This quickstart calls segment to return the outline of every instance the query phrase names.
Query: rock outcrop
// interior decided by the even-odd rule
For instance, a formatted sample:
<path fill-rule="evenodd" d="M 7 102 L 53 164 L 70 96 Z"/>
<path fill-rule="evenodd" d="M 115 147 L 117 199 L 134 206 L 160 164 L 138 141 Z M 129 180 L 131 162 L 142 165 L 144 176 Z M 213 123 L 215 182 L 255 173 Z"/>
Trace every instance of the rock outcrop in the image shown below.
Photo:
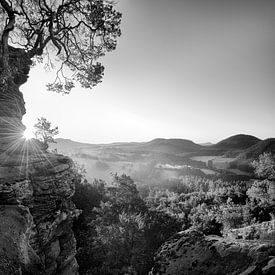
<path fill-rule="evenodd" d="M 0 269 L 0 274 L 77 274 L 77 263 L 75 259 L 76 249 L 76 242 L 71 227 L 73 219 L 79 214 L 70 200 L 70 198 L 74 193 L 74 182 L 75 178 L 72 169 L 72 163 L 70 159 L 61 155 L 57 155 L 46 153 L 36 153 L 26 154 L 26 152 L 21 154 L 15 154 L 5 159 L 0 157 Z"/>
<path fill-rule="evenodd" d="M 27 141 L 23 139 L 23 132 L 25 128 L 22 122 L 22 117 L 25 113 L 24 100 L 19 88 L 27 79 L 31 64 L 31 60 L 23 50 L 10 47 L 9 52 L 9 71 L 0 67 L 0 274 L 62 274 L 66 275 L 77 274 L 77 263 L 75 258 L 76 250 L 76 242 L 71 228 L 73 219 L 79 214 L 70 199 L 74 193 L 75 179 L 71 160 L 64 156 L 47 153 L 40 142 L 35 140 Z"/>
<path fill-rule="evenodd" d="M 14 152 L 22 147 L 22 142 L 20 138 L 25 129 L 25 127 L 22 122 L 22 116 L 26 113 L 24 100 L 22 94 L 19 90 L 19 87 L 27 81 L 28 75 L 32 61 L 25 55 L 23 50 L 10 47 L 10 57 L 9 62 L 10 68 L 10 72 L 2 71 L 0 67 L 0 154 L 3 152 L 9 153 Z"/>
<path fill-rule="evenodd" d="M 157 274 L 182 275 L 196 274 L 213 275 L 233 274 L 248 275 L 258 275 L 263 274 L 268 275 L 275 274 L 275 245 L 274 241 L 265 241 L 267 242 L 252 240 L 237 240 L 215 236 L 205 236 L 200 232 L 192 230 L 187 230 L 179 233 L 174 236 L 160 248 L 155 258 L 154 266 L 150 274 L 153 275 Z"/>

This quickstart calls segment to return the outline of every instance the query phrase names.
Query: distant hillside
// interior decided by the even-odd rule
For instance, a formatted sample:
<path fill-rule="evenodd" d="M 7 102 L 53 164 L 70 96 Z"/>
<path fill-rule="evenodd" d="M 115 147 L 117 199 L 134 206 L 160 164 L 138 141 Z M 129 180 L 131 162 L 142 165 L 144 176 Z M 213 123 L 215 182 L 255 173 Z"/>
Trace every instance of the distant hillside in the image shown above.
<path fill-rule="evenodd" d="M 66 153 L 78 152 L 80 149 L 85 148 L 91 148 L 95 147 L 95 145 L 87 143 L 82 143 L 70 140 L 71 139 L 58 138 L 54 140 L 57 143 L 51 143 L 50 146 L 50 150 L 51 150 L 57 149 L 58 152 L 62 153 Z"/>
<path fill-rule="evenodd" d="M 106 144 L 92 144 L 76 142 L 68 139 L 59 138 L 59 139 L 55 139 L 56 143 L 50 145 L 50 149 L 56 149 L 61 152 L 74 152 L 85 149 L 99 148 L 104 149 L 119 149 L 124 151 L 135 152 L 153 152 L 171 154 L 178 154 L 187 152 L 191 152 L 200 150 L 203 147 L 189 140 L 181 139 L 166 139 L 160 138 L 147 142 L 121 142 Z"/>
<path fill-rule="evenodd" d="M 200 150 L 202 146 L 195 143 L 189 140 L 181 139 L 167 139 L 159 138 L 143 144 L 135 148 L 144 151 L 156 152 L 160 153 L 177 154 L 196 151 Z"/>
<path fill-rule="evenodd" d="M 252 161 L 256 159 L 262 154 L 266 152 L 270 152 L 275 155 L 275 138 L 271 138 L 260 141 L 254 145 L 244 150 L 237 156 L 235 160 L 230 163 L 230 167 L 233 168 L 237 168 L 243 171 L 250 172 L 254 171 L 253 170 L 251 163 Z"/>
<path fill-rule="evenodd" d="M 208 160 L 213 160 L 216 169 L 224 169 L 234 174 L 239 175 L 243 172 L 251 174 L 253 170 L 251 162 L 264 152 L 272 152 L 275 156 L 275 137 L 261 141 L 255 137 L 246 135 L 236 135 L 213 145 L 204 146 L 185 139 L 170 139 L 158 138 L 148 142 L 119 142 L 107 144 L 95 144 L 83 143 L 61 138 L 57 139 L 55 144 L 50 144 L 50 150 L 57 149 L 58 153 L 68 155 L 75 161 L 86 168 L 87 174 L 90 179 L 96 178 L 109 179 L 109 175 L 114 172 L 125 173 L 136 176 L 142 179 L 142 175 L 153 169 L 149 164 L 154 163 L 169 164 L 173 166 L 184 165 L 188 165 L 201 169 L 208 165 Z M 169 176 L 174 177 L 175 171 L 170 172 Z M 209 170 L 205 169 L 204 173 L 210 173 Z"/>
<path fill-rule="evenodd" d="M 244 152 L 239 155 L 238 159 L 254 159 L 258 158 L 259 155 L 265 152 L 270 152 L 274 154 L 275 154 L 275 138 L 270 138 L 261 141 L 245 150 Z"/>
<path fill-rule="evenodd" d="M 176 155 L 187 153 L 191 156 L 200 155 L 223 155 L 229 157 L 237 157 L 238 160 L 247 160 L 254 159 L 264 152 L 273 152 L 275 155 L 275 138 L 270 138 L 265 140 L 261 140 L 253 136 L 240 134 L 225 139 L 214 145 L 203 145 L 197 144 L 192 141 L 184 139 L 170 139 L 158 138 L 148 142 L 121 142 L 106 144 L 93 144 L 77 142 L 68 139 L 58 138 L 55 144 L 50 144 L 50 150 L 57 149 L 58 152 L 66 154 L 77 153 L 87 153 L 98 154 L 98 152 L 112 153 L 114 154 L 119 153 L 154 153 Z"/>
<path fill-rule="evenodd" d="M 241 150 L 246 149 L 256 144 L 261 140 L 254 136 L 249 135 L 239 134 L 240 135 L 235 135 L 223 140 L 212 146 L 213 148 L 225 150 Z"/>

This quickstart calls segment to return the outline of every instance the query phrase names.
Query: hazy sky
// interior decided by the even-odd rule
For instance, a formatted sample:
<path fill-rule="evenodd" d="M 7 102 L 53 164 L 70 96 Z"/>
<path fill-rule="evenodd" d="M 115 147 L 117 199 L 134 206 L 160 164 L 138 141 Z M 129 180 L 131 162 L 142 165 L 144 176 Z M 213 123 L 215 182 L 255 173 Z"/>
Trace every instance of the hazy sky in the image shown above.
<path fill-rule="evenodd" d="M 216 141 L 238 133 L 252 134 L 260 138 L 275 137 L 275 0 L 120 0 L 116 8 L 123 13 L 122 36 L 119 40 L 117 50 L 107 55 L 102 61 L 106 67 L 104 81 L 93 90 L 76 89 L 69 95 L 64 96 L 46 91 L 45 84 L 52 79 L 53 74 L 45 72 L 40 66 L 31 71 L 28 83 L 22 87 L 27 107 L 26 124 L 33 125 L 37 117 L 44 116 L 60 128 L 60 136 L 83 142 L 98 143 L 121 141 L 147 141 L 157 137 L 190 139 L 196 142 Z"/>

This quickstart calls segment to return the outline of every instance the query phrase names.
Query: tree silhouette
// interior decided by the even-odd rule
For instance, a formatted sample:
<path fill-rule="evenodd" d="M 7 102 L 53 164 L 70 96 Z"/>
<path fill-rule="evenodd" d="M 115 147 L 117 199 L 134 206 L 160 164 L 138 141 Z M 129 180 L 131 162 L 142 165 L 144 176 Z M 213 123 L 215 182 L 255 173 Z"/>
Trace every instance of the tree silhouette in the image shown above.
<path fill-rule="evenodd" d="M 44 143 L 45 147 L 48 148 L 50 142 L 51 143 L 55 143 L 54 138 L 54 136 L 58 134 L 59 132 L 58 127 L 53 127 L 52 129 L 51 123 L 46 118 L 42 117 L 40 118 L 38 118 L 38 120 L 36 124 L 34 125 L 35 131 L 35 137 L 39 140 Z"/>
<path fill-rule="evenodd" d="M 104 67 L 96 60 L 107 52 L 116 49 L 116 38 L 121 35 L 120 27 L 121 14 L 113 9 L 112 2 L 103 0 L 18 0 L 12 1 L 4 0 L 0 0 L 1 7 L 0 11 L 1 25 L 1 71 L 7 78 L 10 71 L 10 58 L 15 54 L 10 50 L 10 46 L 22 49 L 21 54 L 26 55 L 28 58 L 39 57 L 37 60 L 45 59 L 48 65 L 52 67 L 51 56 L 56 55 L 60 62 L 57 71 L 57 76 L 54 83 L 48 85 L 49 89 L 59 92 L 69 92 L 74 86 L 75 81 L 80 82 L 83 87 L 90 88 L 100 82 L 102 78 Z M 68 66 L 73 73 L 69 76 L 65 75 L 64 66 Z"/>

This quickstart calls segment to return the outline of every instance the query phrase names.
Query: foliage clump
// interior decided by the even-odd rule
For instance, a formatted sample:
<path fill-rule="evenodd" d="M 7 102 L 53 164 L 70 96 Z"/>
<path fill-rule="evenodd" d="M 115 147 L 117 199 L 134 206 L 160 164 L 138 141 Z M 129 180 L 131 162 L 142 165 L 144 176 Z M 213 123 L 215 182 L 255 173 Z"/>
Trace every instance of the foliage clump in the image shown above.
<path fill-rule="evenodd" d="M 78 208 L 83 209 L 83 213 L 75 224 L 74 229 L 79 245 L 77 258 L 80 265 L 80 271 L 95 274 L 146 274 L 151 269 L 154 254 L 161 244 L 180 229 L 180 223 L 174 218 L 164 213 L 149 209 L 145 202 L 140 196 L 135 184 L 131 178 L 125 175 L 119 176 L 115 174 L 111 184 L 96 180 L 91 184 L 84 182 L 77 184 L 76 193 L 74 197 L 74 202 Z"/>

